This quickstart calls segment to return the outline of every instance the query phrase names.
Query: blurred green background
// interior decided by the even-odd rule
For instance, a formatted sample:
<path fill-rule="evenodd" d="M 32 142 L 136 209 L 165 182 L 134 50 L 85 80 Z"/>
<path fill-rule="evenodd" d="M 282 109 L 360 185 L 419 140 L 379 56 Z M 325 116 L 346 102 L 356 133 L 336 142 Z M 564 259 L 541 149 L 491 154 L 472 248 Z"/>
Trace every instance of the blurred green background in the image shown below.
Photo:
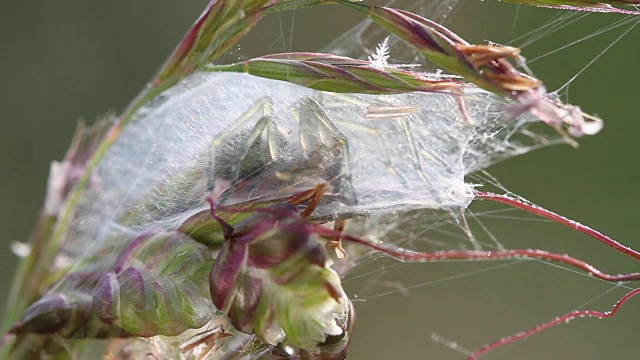
<path fill-rule="evenodd" d="M 50 161 L 63 158 L 78 118 L 92 119 L 110 110 L 121 111 L 157 69 L 207 2 L 155 0 L 89 2 L 76 0 L 57 2 L 32 0 L 22 2 L 8 1 L 0 2 L 0 99 L 2 118 L 0 122 L 0 202 L 0 228 L 5 229 L 0 236 L 0 307 L 4 308 L 7 290 L 18 259 L 8 250 L 11 241 L 25 241 L 42 202 Z M 364 300 L 356 303 L 358 318 L 351 359 L 421 358 L 434 359 L 462 359 L 464 355 L 430 339 L 432 332 L 470 349 L 583 306 L 605 310 L 627 291 L 590 278 L 534 262 L 506 263 L 501 269 L 491 270 L 500 263 L 467 263 L 409 264 L 384 273 L 384 277 L 372 276 L 346 282 L 351 295 Z M 639 121 L 634 111 L 640 70 L 636 63 L 640 57 L 640 28 L 632 30 L 575 79 L 564 99 L 606 119 L 606 127 L 598 136 L 581 140 L 579 150 L 566 146 L 546 148 L 496 165 L 489 170 L 510 190 L 552 210 L 590 225 L 635 248 L 640 248 L 635 227 L 640 173 L 637 167 Z M 531 30 L 534 34 L 512 44 L 516 45 L 538 36 L 542 39 L 523 49 L 523 55 L 531 60 L 625 18 L 617 15 L 589 15 L 551 35 L 538 29 L 558 14 L 555 10 L 535 9 L 492 1 L 460 0 L 449 27 L 473 43 L 489 40 L 503 44 Z M 486 359 L 637 359 L 636 339 L 640 331 L 640 298 L 628 303 L 616 317 L 607 321 L 578 320 L 488 355 Z M 591 239 L 553 224 L 513 219 L 485 219 L 488 228 L 508 247 L 528 247 L 567 252 L 613 273 L 634 271 L 637 264 Z M 590 63 L 632 23 L 531 62 L 530 66 L 551 90 L 559 87 Z M 361 19 L 355 14 L 337 6 L 295 12 L 293 50 L 317 50 Z M 291 14 L 269 18 L 243 46 L 242 53 L 250 56 L 281 51 L 291 35 Z M 392 284 L 405 288 L 418 285 L 407 291 L 397 291 Z"/>

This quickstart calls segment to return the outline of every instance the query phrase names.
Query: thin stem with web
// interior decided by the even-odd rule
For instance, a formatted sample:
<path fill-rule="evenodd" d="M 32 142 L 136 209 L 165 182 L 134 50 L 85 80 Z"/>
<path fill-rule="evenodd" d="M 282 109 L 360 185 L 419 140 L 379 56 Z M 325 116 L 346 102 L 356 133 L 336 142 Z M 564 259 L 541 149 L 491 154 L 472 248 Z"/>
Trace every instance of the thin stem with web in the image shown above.
<path fill-rule="evenodd" d="M 486 345 L 472 353 L 466 360 L 476 360 L 487 353 L 498 348 L 524 339 L 555 326 L 580 317 L 587 317 L 603 319 L 613 317 L 622 305 L 632 298 L 640 293 L 640 288 L 636 288 L 625 295 L 614 305 L 610 311 L 582 310 L 573 311 L 537 326 L 531 329 L 514 334 L 503 338 L 495 342 Z"/>
<path fill-rule="evenodd" d="M 428 252 L 417 252 L 394 248 L 388 245 L 380 243 L 376 243 L 347 234 L 341 234 L 318 225 L 316 230 L 319 235 L 329 237 L 338 237 L 345 241 L 356 243 L 366 246 L 374 250 L 379 251 L 402 261 L 417 262 L 454 260 L 505 260 L 522 258 L 523 259 L 538 259 L 559 262 L 584 271 L 598 278 L 609 282 L 628 281 L 640 280 L 640 273 L 633 273 L 613 275 L 605 273 L 593 266 L 583 261 L 568 255 L 535 249 L 521 249 L 489 251 L 465 250 L 442 251 Z"/>
<path fill-rule="evenodd" d="M 489 200 L 506 204 L 513 207 L 517 208 L 553 221 L 588 235 L 621 252 L 637 260 L 640 260 L 640 252 L 622 244 L 596 230 L 593 229 L 576 221 L 570 219 L 534 204 L 519 200 L 511 196 L 479 191 L 474 192 L 478 198 Z"/>
<path fill-rule="evenodd" d="M 597 231 L 587 226 L 541 207 L 515 198 L 510 196 L 486 192 L 476 191 L 476 196 L 479 198 L 503 203 L 508 205 L 548 219 L 566 226 L 586 234 L 623 253 L 636 259 L 640 259 L 640 252 L 628 247 Z M 487 353 L 498 348 L 524 339 L 555 326 L 580 317 L 589 317 L 602 319 L 613 317 L 624 303 L 640 293 L 640 288 L 636 288 L 626 294 L 614 305 L 610 311 L 582 310 L 573 311 L 525 331 L 519 332 L 483 346 L 472 353 L 466 360 L 476 360 Z"/>

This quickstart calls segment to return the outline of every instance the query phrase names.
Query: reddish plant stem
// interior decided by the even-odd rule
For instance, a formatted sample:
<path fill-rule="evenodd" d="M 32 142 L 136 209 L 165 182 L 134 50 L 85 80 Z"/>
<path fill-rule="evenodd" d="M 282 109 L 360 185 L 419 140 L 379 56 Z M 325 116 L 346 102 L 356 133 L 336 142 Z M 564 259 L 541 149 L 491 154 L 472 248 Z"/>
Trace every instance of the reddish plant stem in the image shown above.
<path fill-rule="evenodd" d="M 519 249 L 509 250 L 487 251 L 462 250 L 427 252 L 416 252 L 394 248 L 380 243 L 376 243 L 347 234 L 337 232 L 318 225 L 316 230 L 319 235 L 330 237 L 338 237 L 344 240 L 360 244 L 381 252 L 403 261 L 409 261 L 420 262 L 444 260 L 503 260 L 519 258 L 524 258 L 539 259 L 559 262 L 582 270 L 592 275 L 597 278 L 610 282 L 627 281 L 640 280 L 640 273 L 634 273 L 614 275 L 606 274 L 593 266 L 583 261 L 564 254 L 560 254 L 542 250 L 532 249 Z"/>
<path fill-rule="evenodd" d="M 617 302 L 610 311 L 603 312 L 592 310 L 581 310 L 573 311 L 564 315 L 525 331 L 503 338 L 500 340 L 486 345 L 472 353 L 466 360 L 476 360 L 487 353 L 498 348 L 524 339 L 555 326 L 569 321 L 579 317 L 590 317 L 602 319 L 613 317 L 622 305 L 636 295 L 640 294 L 640 288 L 637 288 L 628 293 Z"/>
<path fill-rule="evenodd" d="M 476 191 L 475 193 L 478 198 L 485 199 L 506 204 L 511 206 L 548 219 L 568 227 L 586 234 L 619 251 L 632 257 L 640 261 L 640 252 L 621 244 L 609 237 L 587 226 L 536 205 L 525 202 L 509 196 L 486 192 Z"/>

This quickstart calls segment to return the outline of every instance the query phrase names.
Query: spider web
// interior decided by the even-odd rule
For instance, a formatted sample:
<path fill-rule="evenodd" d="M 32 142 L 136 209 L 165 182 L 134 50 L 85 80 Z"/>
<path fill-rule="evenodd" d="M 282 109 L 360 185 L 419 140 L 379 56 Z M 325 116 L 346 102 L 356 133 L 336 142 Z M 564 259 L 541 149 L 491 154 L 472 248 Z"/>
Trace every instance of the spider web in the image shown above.
<path fill-rule="evenodd" d="M 294 144 L 299 117 L 290 115 L 309 101 L 319 104 L 323 118 L 330 119 L 348 142 L 350 194 L 337 182 L 334 187 L 336 201 L 320 205 L 316 217 L 337 219 L 341 215 L 368 214 L 350 221 L 348 231 L 415 250 L 480 249 L 523 247 L 520 242 L 504 243 L 508 239 L 519 236 L 521 229 L 497 231 L 505 222 L 520 224 L 520 215 L 497 209 L 468 209 L 472 199 L 471 190 L 479 184 L 502 186 L 480 170 L 501 160 L 561 141 L 557 135 L 546 133 L 528 116 L 506 125 L 500 116 L 504 101 L 481 90 L 468 90 L 464 98 L 478 126 L 465 125 L 454 98 L 441 94 L 381 96 L 323 94 L 287 84 L 236 74 L 196 76 L 169 92 L 140 113 L 98 166 L 96 186 L 86 193 L 55 265 L 60 269 L 101 272 L 113 265 L 124 246 L 142 231 L 150 229 L 172 229 L 193 214 L 204 209 L 201 198 L 207 192 L 212 142 L 219 141 L 226 150 L 216 154 L 217 163 L 226 166 L 239 158 L 235 149 L 243 146 L 260 116 L 250 116 L 248 121 L 237 125 L 239 132 L 229 132 L 248 109 L 263 104 L 262 116 L 268 111 L 284 144 Z M 429 353 L 438 358 L 457 358 L 461 355 L 429 339 L 429 331 L 461 342 L 463 347 L 476 347 L 497 337 L 476 338 L 491 331 L 504 335 L 533 325 L 511 322 L 508 330 L 488 330 L 493 321 L 500 318 L 511 319 L 506 306 L 512 303 L 514 313 L 523 313 L 523 299 L 587 288 L 594 289 L 590 295 L 579 295 L 577 300 L 566 300 L 565 306 L 553 309 L 543 306 L 550 316 L 536 316 L 533 324 L 584 305 L 592 306 L 591 298 L 610 305 L 619 295 L 619 289 L 538 261 L 495 263 L 452 262 L 412 265 L 399 264 L 351 247 L 346 261 L 335 266 L 345 273 L 345 283 L 362 313 L 352 351 L 359 358 L 371 344 L 359 345 L 364 339 L 380 339 L 374 353 L 386 358 L 400 354 L 409 358 Z M 328 52 L 364 59 L 387 34 L 365 21 L 327 47 Z M 413 8 L 395 2 L 393 6 L 413 10 L 439 22 L 449 18 L 459 0 L 413 2 Z M 246 176 L 231 181 L 219 194 L 231 188 L 234 196 L 225 199 L 229 204 L 278 192 L 282 185 L 260 185 L 243 194 L 231 187 Z M 421 58 L 392 37 L 390 49 L 393 62 L 425 64 Z M 262 181 L 279 161 L 289 164 L 286 157 L 256 164 L 250 175 Z M 514 301 L 500 299 L 494 289 L 502 287 L 517 289 Z M 294 184 L 307 186 L 323 174 L 303 172 Z M 77 285 L 69 275 L 51 291 L 61 291 Z M 547 272 L 559 282 L 535 279 L 532 271 Z M 525 221 L 531 232 L 538 232 L 539 222 Z M 337 179 L 347 174 L 342 163 L 331 163 L 339 168 Z M 478 311 L 479 303 L 494 305 L 492 309 Z M 300 150 L 282 145 L 284 154 Z M 535 243 L 532 247 L 549 249 L 554 247 Z M 421 273 L 420 278 L 412 279 L 404 274 Z M 355 193 L 358 202 L 349 201 Z M 491 316 L 482 319 L 480 311 Z M 407 323 L 417 326 L 408 331 Z M 376 118 L 377 113 L 392 114 Z"/>

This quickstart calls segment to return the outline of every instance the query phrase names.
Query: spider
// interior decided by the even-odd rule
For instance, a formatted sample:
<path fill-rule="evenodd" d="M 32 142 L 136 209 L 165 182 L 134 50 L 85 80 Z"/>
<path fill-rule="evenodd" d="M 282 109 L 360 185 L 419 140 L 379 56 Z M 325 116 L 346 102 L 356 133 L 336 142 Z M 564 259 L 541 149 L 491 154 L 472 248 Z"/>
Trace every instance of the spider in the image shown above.
<path fill-rule="evenodd" d="M 348 144 L 345 136 L 328 117 L 318 102 L 311 98 L 304 98 L 295 103 L 292 110 L 299 122 L 297 137 L 291 136 L 292 130 L 285 132 L 277 126 L 272 113 L 273 101 L 271 97 L 264 97 L 258 100 L 225 131 L 213 139 L 212 143 L 209 185 L 209 189 L 219 201 L 235 203 L 257 198 L 271 197 L 271 193 L 283 194 L 276 189 L 285 189 L 290 193 L 297 193 L 301 189 L 308 189 L 321 182 L 327 182 L 327 196 L 338 196 L 340 202 L 355 203 L 355 192 L 348 178 L 350 161 Z"/>

